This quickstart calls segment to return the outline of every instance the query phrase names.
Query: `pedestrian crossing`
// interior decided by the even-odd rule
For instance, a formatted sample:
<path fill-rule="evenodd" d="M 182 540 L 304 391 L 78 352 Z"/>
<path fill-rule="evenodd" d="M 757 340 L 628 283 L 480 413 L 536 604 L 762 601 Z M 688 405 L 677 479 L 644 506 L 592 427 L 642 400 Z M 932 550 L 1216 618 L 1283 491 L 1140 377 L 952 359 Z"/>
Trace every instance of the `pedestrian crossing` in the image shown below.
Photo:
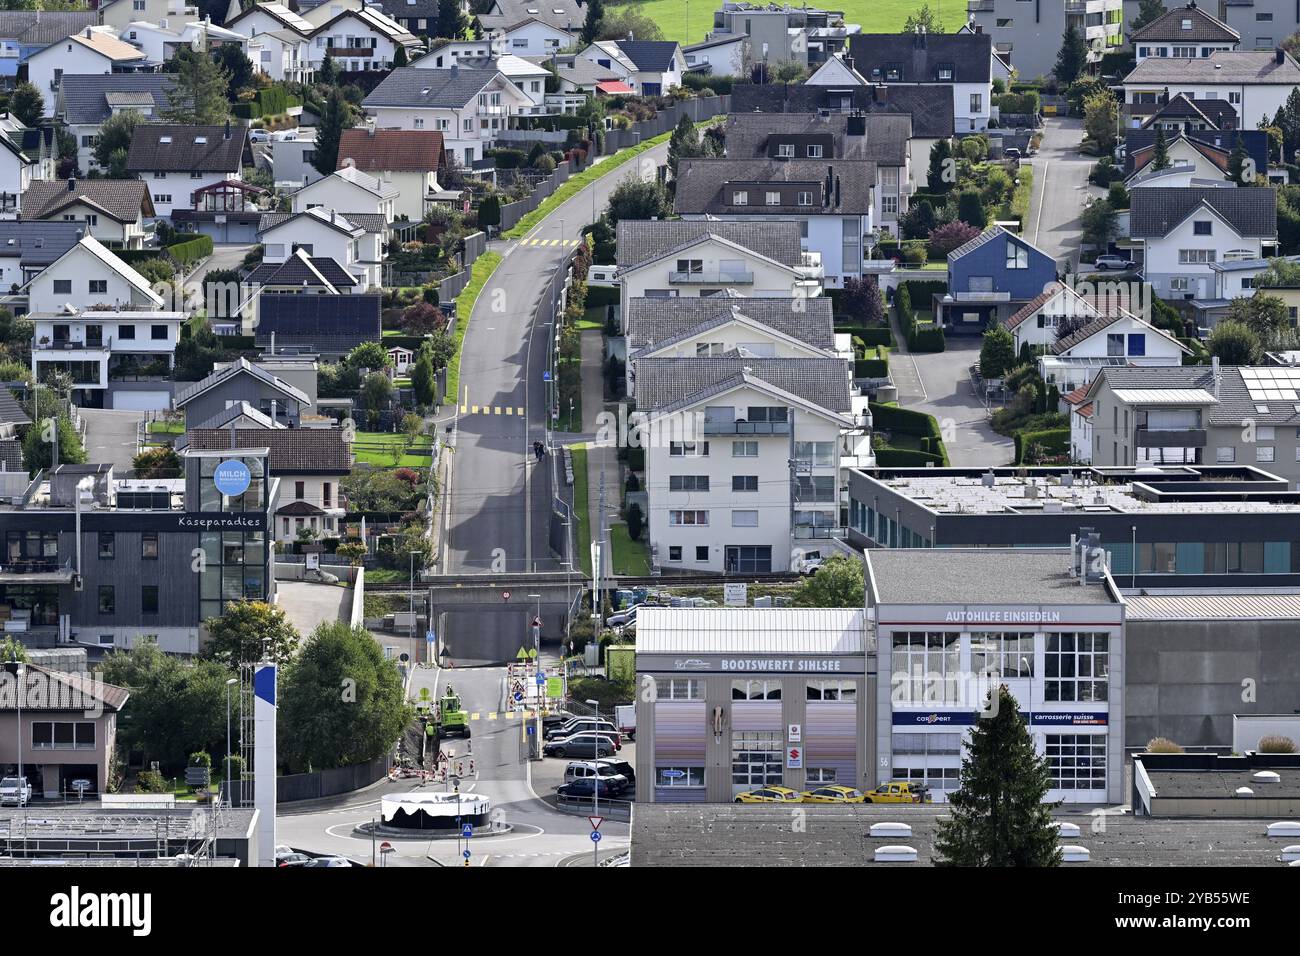
<path fill-rule="evenodd" d="M 483 719 L 490 721 L 500 718 L 505 719 L 521 718 L 530 720 L 535 719 L 538 715 L 536 711 L 507 711 L 503 712 L 472 712 L 469 716 L 469 721 L 476 721 Z"/>
<path fill-rule="evenodd" d="M 461 414 L 472 414 L 499 415 L 525 417 L 525 411 L 523 407 L 509 406 L 498 406 L 461 404 L 460 409 Z"/>
<path fill-rule="evenodd" d="M 520 241 L 520 245 L 525 246 L 529 246 L 567 248 L 575 247 L 579 244 L 580 240 L 574 239 L 552 239 L 526 238 Z"/>

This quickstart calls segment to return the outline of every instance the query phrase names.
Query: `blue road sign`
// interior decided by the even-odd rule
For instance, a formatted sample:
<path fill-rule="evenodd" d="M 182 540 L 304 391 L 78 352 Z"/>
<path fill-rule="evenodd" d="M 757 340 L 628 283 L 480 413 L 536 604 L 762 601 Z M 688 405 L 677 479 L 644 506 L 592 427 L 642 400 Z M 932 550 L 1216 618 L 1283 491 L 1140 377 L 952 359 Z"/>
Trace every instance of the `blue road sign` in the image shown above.
<path fill-rule="evenodd" d="M 552 379 L 551 371 L 547 370 L 543 370 L 543 382 L 550 382 Z"/>
<path fill-rule="evenodd" d="M 470 851 L 467 849 L 463 851 L 462 855 L 464 859 L 468 860 L 471 855 Z"/>
<path fill-rule="evenodd" d="M 526 729 L 527 735 L 535 735 L 535 725 L 529 724 Z"/>
<path fill-rule="evenodd" d="M 539 672 L 536 676 L 536 684 L 539 686 L 545 686 L 547 678 L 545 674 Z"/>
<path fill-rule="evenodd" d="M 660 772 L 662 777 L 673 779 L 681 778 L 685 776 L 685 771 L 679 770 L 665 770 Z"/>
<path fill-rule="evenodd" d="M 463 838 L 471 838 L 473 835 L 473 828 L 472 824 L 464 824 L 461 831 Z"/>
<path fill-rule="evenodd" d="M 513 695 L 513 699 L 518 702 L 522 700 L 523 696 L 521 692 L 517 692 Z"/>
<path fill-rule="evenodd" d="M 601 838 L 601 834 L 599 830 L 592 830 L 590 838 L 595 844 L 599 842 Z"/>

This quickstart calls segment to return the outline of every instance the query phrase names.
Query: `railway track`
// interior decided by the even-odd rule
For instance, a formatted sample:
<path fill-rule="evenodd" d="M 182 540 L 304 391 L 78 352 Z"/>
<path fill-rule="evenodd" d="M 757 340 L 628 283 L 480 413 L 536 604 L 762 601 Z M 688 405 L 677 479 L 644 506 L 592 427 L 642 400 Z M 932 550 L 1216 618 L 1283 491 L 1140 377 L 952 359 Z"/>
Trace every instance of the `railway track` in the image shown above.
<path fill-rule="evenodd" d="M 718 587 L 730 583 L 743 583 L 753 586 L 799 582 L 803 577 L 795 572 L 747 576 L 617 576 L 601 579 L 608 588 L 692 586 L 703 587 Z M 410 592 L 411 586 L 407 583 L 384 583 L 374 584 L 367 582 L 365 586 L 367 591 L 379 593 L 386 592 Z M 428 586 L 438 584 L 437 576 L 417 584 L 415 590 L 423 590 Z M 580 581 L 586 586 L 589 580 L 584 577 L 575 576 L 575 582 Z M 486 572 L 483 577 L 485 583 L 491 581 L 492 575 Z"/>

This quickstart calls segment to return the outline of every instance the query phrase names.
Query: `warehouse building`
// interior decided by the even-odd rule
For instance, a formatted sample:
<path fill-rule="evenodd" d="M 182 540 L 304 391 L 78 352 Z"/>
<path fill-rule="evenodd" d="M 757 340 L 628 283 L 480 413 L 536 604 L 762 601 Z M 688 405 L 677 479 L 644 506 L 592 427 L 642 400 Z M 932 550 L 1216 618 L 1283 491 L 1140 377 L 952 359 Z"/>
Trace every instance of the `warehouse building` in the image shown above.
<path fill-rule="evenodd" d="M 867 621 L 863 609 L 728 608 L 642 608 L 637 620 L 637 800 L 644 802 L 728 802 L 737 794 L 773 784 L 801 789 L 829 783 L 860 787 L 873 776 L 870 734 L 865 731 L 874 709 L 875 676 L 869 673 Z"/>
<path fill-rule="evenodd" d="M 990 549 L 870 550 L 866 553 L 868 614 L 874 618 L 876 661 L 875 749 L 880 755 L 871 785 L 902 779 L 929 786 L 937 803 L 957 788 L 966 733 L 985 712 L 991 692 L 1006 684 L 1026 718 L 1038 752 L 1047 758 L 1055 784 L 1047 799 L 1091 805 L 1123 800 L 1124 602 L 1107 570 L 1096 536 L 1083 536 L 1075 549 Z"/>

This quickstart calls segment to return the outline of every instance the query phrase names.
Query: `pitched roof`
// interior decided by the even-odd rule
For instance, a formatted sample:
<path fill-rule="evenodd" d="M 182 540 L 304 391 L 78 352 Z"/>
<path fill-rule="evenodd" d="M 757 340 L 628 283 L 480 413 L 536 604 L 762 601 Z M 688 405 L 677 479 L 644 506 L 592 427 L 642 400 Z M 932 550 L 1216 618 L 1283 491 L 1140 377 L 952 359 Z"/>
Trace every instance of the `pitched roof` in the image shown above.
<path fill-rule="evenodd" d="M 1170 83 L 1182 86 L 1229 84 L 1274 84 L 1290 86 L 1300 84 L 1300 65 L 1288 54 L 1283 54 L 1282 62 L 1278 63 L 1274 51 L 1239 51 L 1220 51 L 1203 58 L 1177 58 L 1151 57 L 1140 62 L 1123 80 L 1124 84 Z"/>
<path fill-rule="evenodd" d="M 66 181 L 33 181 L 21 197 L 22 214 L 29 219 L 45 219 L 57 214 L 70 205 L 81 202 L 95 207 L 114 220 L 125 223 L 134 222 L 154 216 L 154 208 L 147 185 L 141 180 L 76 179 Z"/>
<path fill-rule="evenodd" d="M 891 69 L 901 70 L 900 83 L 985 83 L 990 81 L 991 70 L 992 38 L 989 34 L 958 33 L 948 34 L 858 34 L 849 36 L 849 51 L 860 72 L 873 82 L 885 81 Z M 941 66 L 953 69 L 952 80 L 940 80 L 938 73 Z"/>
<path fill-rule="evenodd" d="M 340 21 L 351 18 L 394 43 L 403 47 L 415 47 L 420 45 L 419 39 L 386 14 L 364 6 L 360 9 L 344 10 L 312 31 L 312 36 L 319 36 L 329 30 Z"/>
<path fill-rule="evenodd" d="M 305 405 L 310 403 L 310 399 L 305 393 L 243 357 L 230 364 L 215 370 L 203 379 L 191 385 L 176 395 L 174 401 L 175 408 L 180 408 L 199 395 L 242 374 L 248 374 L 268 386 Z"/>
<path fill-rule="evenodd" d="M 162 298 L 155 292 L 147 279 L 101 243 L 91 235 L 84 235 L 51 265 L 51 267 L 77 249 L 81 249 L 92 255 L 136 290 L 147 300 L 160 307 L 163 303 Z"/>
<path fill-rule="evenodd" d="M 579 31 L 585 22 L 586 9 L 574 0 L 495 0 L 489 13 L 478 15 L 477 19 L 486 31 L 504 31 L 529 20 L 536 20 L 561 31 Z"/>
<path fill-rule="evenodd" d="M 839 109 L 846 98 L 852 109 L 872 113 L 906 113 L 912 116 L 913 137 L 938 138 L 954 136 L 955 126 L 953 97 L 948 87 L 939 85 L 865 85 L 843 90 L 805 84 L 772 83 L 768 84 L 739 83 L 732 86 L 731 112 L 796 113 L 814 113 L 823 108 Z"/>
<path fill-rule="evenodd" d="M 780 333 L 800 340 L 816 348 L 829 349 L 834 346 L 832 300 L 824 297 L 800 299 L 773 297 L 714 296 L 710 297 L 636 298 L 628 299 L 625 317 L 628 350 L 633 351 L 667 342 L 729 321 L 737 313 Z"/>
<path fill-rule="evenodd" d="M 58 101 L 64 121 L 71 125 L 100 124 L 111 115 L 113 102 L 127 96 L 137 105 L 142 105 L 146 96 L 156 112 L 165 109 L 170 105 L 169 95 L 174 86 L 173 76 L 167 74 L 147 73 L 113 73 L 104 75 L 66 74 L 62 76 Z"/>
<path fill-rule="evenodd" d="M 912 121 L 908 114 L 869 114 L 855 118 L 861 123 L 862 133 L 850 135 L 848 131 L 852 117 L 848 113 L 768 114 L 752 113 L 728 113 L 725 132 L 727 158 L 777 158 L 777 146 L 783 143 L 803 144 L 805 139 L 816 137 L 831 137 L 832 149 L 828 151 L 834 158 L 868 159 L 883 165 L 904 165 L 907 160 L 908 141 L 912 134 Z"/>
<path fill-rule="evenodd" d="M 343 131 L 338 150 L 338 165 L 341 170 L 350 163 L 359 170 L 373 174 L 385 171 L 401 171 L 436 172 L 445 165 L 445 147 L 442 133 L 437 131 L 359 128 Z"/>
<path fill-rule="evenodd" d="M 324 207 L 316 206 L 303 212 L 293 213 L 266 212 L 260 216 L 258 228 L 259 236 L 292 221 L 307 218 L 313 219 L 342 233 L 355 236 L 359 229 L 363 232 L 383 232 L 389 227 L 384 217 L 378 214 L 351 214 L 340 212 Z"/>
<path fill-rule="evenodd" d="M 499 73 L 495 70 L 479 70 L 463 68 L 433 69 L 402 67 L 392 70 L 364 100 L 362 105 L 366 108 L 387 106 L 437 108 L 463 108 Z"/>
<path fill-rule="evenodd" d="M 798 266 L 802 261 L 799 224 L 792 222 L 727 222 L 700 220 L 620 220 L 617 226 L 617 264 L 620 269 L 626 269 L 660 257 L 670 250 L 709 235 L 720 237 L 788 267 Z"/>
<path fill-rule="evenodd" d="M 241 126 L 207 126 L 172 124 L 144 124 L 135 126 L 128 152 L 127 170 L 133 172 L 233 172 L 241 169 L 247 129 Z"/>
<path fill-rule="evenodd" d="M 793 159 L 781 160 L 714 158 L 695 158 L 681 160 L 673 210 L 682 215 L 734 213 L 738 207 L 734 203 L 735 187 L 750 187 L 739 191 L 753 192 L 753 201 L 746 208 L 751 215 L 790 213 L 809 216 L 824 215 L 866 215 L 872 211 L 872 187 L 876 178 L 875 162 L 867 160 L 845 159 Z M 765 185 L 806 185 L 813 194 L 811 206 L 800 206 L 794 203 L 770 206 L 760 202 Z M 835 179 L 828 189 L 827 182 L 828 169 Z"/>
<path fill-rule="evenodd" d="M 634 358 L 665 350 L 677 344 L 735 322 L 745 327 L 763 330 L 774 336 L 796 344 L 828 352 L 833 346 L 834 333 L 830 322 L 796 324 L 792 332 L 759 323 L 743 313 L 739 305 L 735 306 L 691 327 L 683 329 L 675 334 L 646 344 L 630 353 Z M 740 355 L 749 354 L 743 345 L 728 351 L 723 355 Z M 830 340 L 830 344 L 814 343 L 808 339 Z M 782 300 L 791 304 L 795 300 Z"/>
<path fill-rule="evenodd" d="M 257 336 L 258 344 L 268 343 L 273 332 L 277 345 L 307 346 L 326 354 L 343 353 L 366 341 L 380 342 L 382 336 L 382 295 L 378 293 L 298 296 L 268 293 L 259 296 Z"/>
<path fill-rule="evenodd" d="M 673 71 L 675 55 L 679 49 L 678 41 L 618 40 L 617 45 L 619 51 L 631 61 L 638 71 L 659 73 Z"/>
<path fill-rule="evenodd" d="M 1143 122 L 1143 128 L 1154 125 L 1157 121 L 1190 118 L 1202 120 L 1218 130 L 1234 130 L 1238 124 L 1238 114 L 1236 108 L 1225 99 L 1211 99 L 1193 100 L 1181 92 L 1171 97 Z"/>
<path fill-rule="evenodd" d="M 249 273 L 245 281 L 251 286 L 289 286 L 315 288 L 331 288 L 337 292 L 353 288 L 360 282 L 332 257 L 309 257 L 304 250 L 299 249 L 283 263 L 263 263 Z"/>
<path fill-rule="evenodd" d="M 1276 188 L 1270 187 L 1233 188 L 1222 189 L 1210 187 L 1147 187 L 1133 191 L 1130 200 L 1130 233 L 1133 238 L 1161 238 L 1199 209 L 1210 208 L 1243 237 L 1272 238 L 1277 236 Z"/>
<path fill-rule="evenodd" d="M 1200 41 L 1234 43 L 1240 40 L 1241 34 L 1192 2 L 1184 6 L 1173 7 L 1143 27 L 1133 32 L 1129 38 L 1134 41 Z"/>
<path fill-rule="evenodd" d="M 23 264 L 34 267 L 48 265 L 58 259 L 79 242 L 85 233 L 85 224 L 72 222 L 48 222 L 25 220 L 0 220 L 0 257 L 18 257 Z"/>
<path fill-rule="evenodd" d="M 15 40 L 25 46 L 36 47 L 46 47 L 73 34 L 77 34 L 98 23 L 99 12 L 92 10 L 82 11 L 56 12 L 36 10 L 9 10 L 0 12 L 0 39 Z"/>
<path fill-rule="evenodd" d="M 285 5 L 278 3 L 258 3 L 250 7 L 246 8 L 236 16 L 226 21 L 226 28 L 230 27 L 256 12 L 261 12 L 280 22 L 285 27 L 290 28 L 304 36 L 311 34 L 316 29 L 311 22 L 293 12 Z"/>
<path fill-rule="evenodd" d="M 259 429 L 280 429 L 288 426 L 274 420 L 247 402 L 240 401 L 220 411 L 207 421 L 195 427 L 199 429 L 227 429 L 232 422 L 236 423 L 236 427 L 245 427 Z M 247 424 L 238 424 L 242 420 Z"/>
<path fill-rule="evenodd" d="M 990 227 L 975 237 L 950 252 L 947 257 L 949 262 L 960 258 L 977 249 L 1003 234 L 1040 255 L 1045 256 L 1047 255 L 1023 237 L 1010 232 L 1003 227 L 994 225 Z"/>
<path fill-rule="evenodd" d="M 350 445 L 344 440 L 342 430 L 318 428 L 238 429 L 234 430 L 234 448 L 269 448 L 269 466 L 272 475 L 315 474 L 347 474 L 351 471 L 352 459 Z M 210 429 L 191 429 L 186 432 L 187 447 L 198 450 L 219 450 L 231 447 L 231 430 L 218 428 Z"/>
<path fill-rule="evenodd" d="M 1107 314 L 1101 315 L 1058 341 L 1052 347 L 1053 354 L 1061 355 L 1125 318 L 1130 318 L 1144 326 L 1151 332 L 1172 340 L 1186 354 L 1189 350 L 1166 333 L 1122 310 L 1116 310 Z"/>
<path fill-rule="evenodd" d="M 84 33 L 68 36 L 66 39 L 116 62 L 123 62 L 146 59 L 146 55 L 139 49 L 103 31 L 90 31 L 88 36 Z"/>
<path fill-rule="evenodd" d="M 126 688 L 106 683 L 97 675 L 93 677 L 87 673 L 75 673 L 56 671 L 34 663 L 26 663 L 25 668 L 48 679 L 50 685 L 45 692 L 43 702 L 32 699 L 22 701 L 23 710 L 36 711 L 89 711 L 88 701 L 97 701 L 110 711 L 120 711 L 130 697 L 130 691 Z M 19 702 L 15 693 L 0 694 L 0 710 L 15 710 Z"/>
<path fill-rule="evenodd" d="M 831 412 L 844 413 L 851 411 L 849 366 L 845 360 L 837 358 L 763 358 L 751 357 L 663 358 L 647 357 L 636 362 L 636 395 L 638 408 L 648 411 L 661 411 L 700 399 L 703 394 L 724 385 L 728 388 L 735 383 L 735 377 L 743 373 Z"/>
<path fill-rule="evenodd" d="M 1045 308 L 1047 304 L 1059 296 L 1063 297 L 1064 314 L 1071 316 L 1086 316 L 1093 318 L 1106 314 L 1111 314 L 1127 307 L 1129 298 L 1121 292 L 1107 287 L 1103 284 L 1090 294 L 1081 294 L 1074 288 L 1054 280 L 1036 297 L 1007 319 L 1004 325 L 1010 331 Z"/>
<path fill-rule="evenodd" d="M 6 424 L 23 425 L 31 424 L 32 420 L 7 388 L 0 387 L 0 423 Z"/>
<path fill-rule="evenodd" d="M 1251 397 L 1243 371 L 1254 374 L 1252 366 L 1220 366 L 1217 399 L 1212 400 L 1216 392 L 1214 369 L 1210 366 L 1141 367 L 1116 366 L 1102 368 L 1090 386 L 1090 394 L 1095 395 L 1103 380 L 1113 389 L 1128 389 L 1153 391 L 1167 389 L 1205 392 L 1212 398 L 1205 401 L 1209 408 L 1205 420 L 1208 425 L 1238 428 L 1247 420 L 1263 425 L 1300 426 L 1300 398 L 1289 384 L 1285 389 L 1292 396 L 1284 399 L 1264 399 Z"/>
<path fill-rule="evenodd" d="M 1193 143 L 1200 143 L 1215 149 L 1231 152 L 1239 138 L 1248 155 L 1255 160 L 1257 169 L 1267 169 L 1270 146 L 1269 133 L 1258 129 L 1235 130 L 1194 130 L 1177 133 L 1166 132 L 1166 144 L 1171 144 L 1176 137 L 1182 137 Z M 1138 159 L 1155 143 L 1158 133 L 1153 127 L 1125 130 L 1126 145 L 1124 167 L 1126 178 L 1136 171 Z"/>

